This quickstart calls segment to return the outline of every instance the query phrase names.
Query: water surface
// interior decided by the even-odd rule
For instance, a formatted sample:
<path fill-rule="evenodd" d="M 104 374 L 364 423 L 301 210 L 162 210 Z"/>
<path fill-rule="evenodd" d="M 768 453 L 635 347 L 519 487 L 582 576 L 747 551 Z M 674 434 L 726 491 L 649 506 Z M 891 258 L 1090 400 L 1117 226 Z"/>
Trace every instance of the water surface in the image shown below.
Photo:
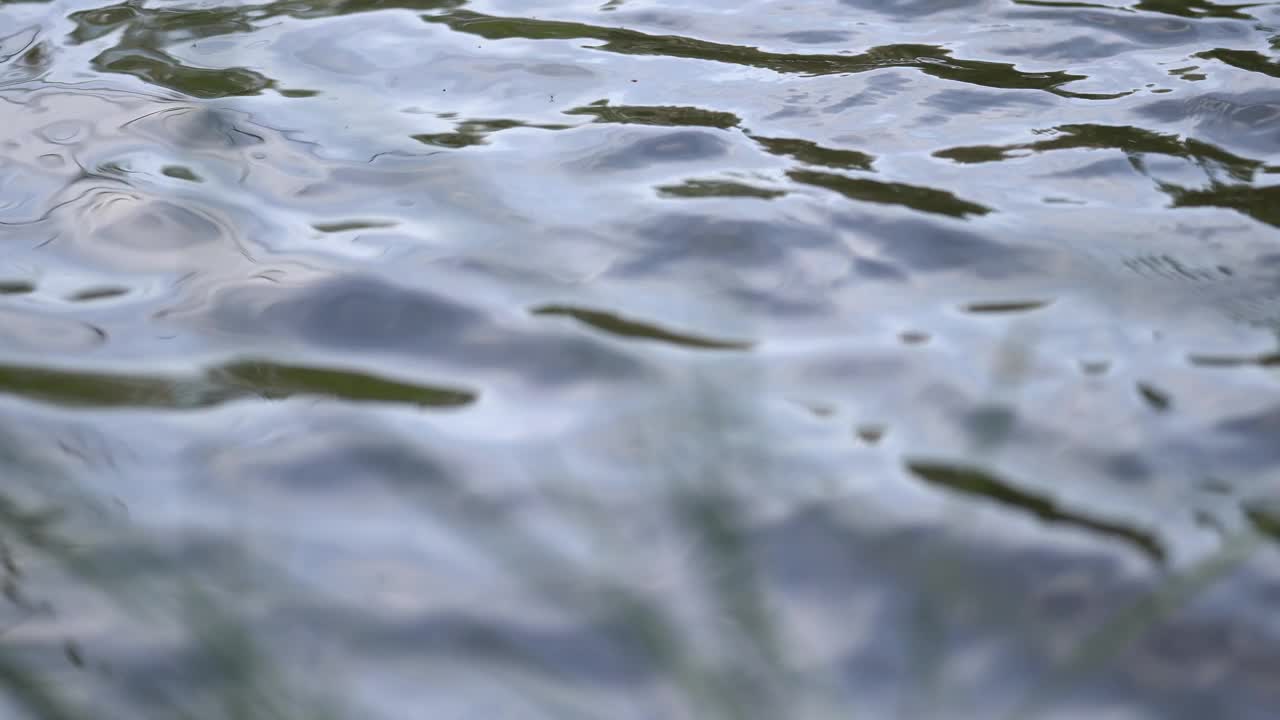
<path fill-rule="evenodd" d="M 7 716 L 39 718 L 775 718 L 779 717 L 1269 719 L 1280 704 L 1280 444 L 1280 2 L 973 0 L 281 0 L 274 2 L 0 0 L 0 420 L 8 479 L 0 491 L 0 549 L 7 603 L 0 607 L 0 680 Z"/>

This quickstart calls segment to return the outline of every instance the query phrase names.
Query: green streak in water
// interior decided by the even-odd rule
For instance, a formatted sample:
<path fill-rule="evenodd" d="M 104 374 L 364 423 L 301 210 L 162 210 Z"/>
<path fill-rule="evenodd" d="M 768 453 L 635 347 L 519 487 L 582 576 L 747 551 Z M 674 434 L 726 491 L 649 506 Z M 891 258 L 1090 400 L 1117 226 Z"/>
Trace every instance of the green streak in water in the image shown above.
<path fill-rule="evenodd" d="M 662 126 L 699 126 L 726 129 L 736 127 L 741 119 L 732 113 L 707 110 L 694 107 L 672 106 L 612 106 L 601 103 L 564 111 L 565 115 L 582 115 L 593 116 L 598 123 L 636 124 Z"/>
<path fill-rule="evenodd" d="M 1072 93 L 1060 87 L 1086 77 L 1058 71 L 1031 73 L 1019 72 L 1013 64 L 951 58 L 950 51 L 938 46 L 917 44 L 899 44 L 874 47 L 858 55 L 794 54 L 767 52 L 757 48 L 719 43 L 672 35 L 653 35 L 629 29 L 604 27 L 574 22 L 492 16 L 466 10 L 423 15 L 425 22 L 444 24 L 454 30 L 493 40 L 513 39 L 556 40 L 593 39 L 605 43 L 593 49 L 627 55 L 650 55 L 701 60 L 761 68 L 780 73 L 812 76 L 861 73 L 888 67 L 910 67 L 936 77 L 987 87 L 1006 89 L 1036 89 L 1067 97 L 1094 99 L 1114 98 L 1120 96 Z"/>
<path fill-rule="evenodd" d="M 656 188 L 660 196 L 676 198 L 707 198 L 728 197 L 770 199 L 785 196 L 787 191 L 759 188 L 745 184 L 731 181 L 690 179 L 679 185 L 667 185 Z"/>
<path fill-rule="evenodd" d="M 1047 522 L 1067 525 L 1124 541 L 1137 549 L 1157 563 L 1164 563 L 1166 552 L 1158 539 L 1152 534 L 1112 521 L 1103 520 L 1078 512 L 1063 509 L 1051 499 L 1030 492 L 976 468 L 921 460 L 910 460 L 908 466 L 912 473 L 931 484 L 967 494 L 981 496 L 1007 506 L 1022 509 Z"/>
<path fill-rule="evenodd" d="M 283 365 L 265 361 L 244 361 L 216 368 L 199 377 L 112 374 L 28 366 L 0 366 L 0 392 L 58 405 L 73 407 L 174 409 L 208 407 L 244 397 L 276 399 L 305 395 L 339 398 L 350 401 L 401 403 L 437 407 L 455 407 L 469 404 L 475 400 L 475 394 L 464 390 L 403 383 L 356 371 Z"/>
<path fill-rule="evenodd" d="M 536 315 L 552 315 L 567 316 L 596 328 L 615 335 L 659 341 L 693 348 L 721 350 L 750 350 L 754 345 L 749 342 L 707 339 L 689 334 L 670 331 L 653 324 L 624 318 L 614 313 L 563 306 L 552 305 L 538 308 L 532 312 Z"/>
<path fill-rule="evenodd" d="M 885 182 L 862 178 L 855 178 L 833 173 L 803 170 L 792 170 L 787 173 L 788 177 L 797 182 L 834 191 L 852 200 L 893 205 L 900 205 L 919 211 L 956 217 L 964 217 L 970 215 L 984 215 L 993 211 L 988 207 L 960 199 L 950 192 L 900 183 Z"/>

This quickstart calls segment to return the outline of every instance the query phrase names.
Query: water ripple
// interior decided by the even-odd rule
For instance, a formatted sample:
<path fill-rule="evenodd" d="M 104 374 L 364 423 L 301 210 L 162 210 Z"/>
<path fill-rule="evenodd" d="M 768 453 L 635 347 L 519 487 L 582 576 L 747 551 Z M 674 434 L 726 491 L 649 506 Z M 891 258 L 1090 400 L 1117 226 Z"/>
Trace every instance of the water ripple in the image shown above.
<path fill-rule="evenodd" d="M 1269 720 L 1280 703 L 1276 493 L 1280 308 L 1280 3 L 1213 0 L 706 0 L 462 0 L 0 1 L 0 460 L 0 715 L 7 717 L 404 717 L 734 717 L 1084 717 Z"/>

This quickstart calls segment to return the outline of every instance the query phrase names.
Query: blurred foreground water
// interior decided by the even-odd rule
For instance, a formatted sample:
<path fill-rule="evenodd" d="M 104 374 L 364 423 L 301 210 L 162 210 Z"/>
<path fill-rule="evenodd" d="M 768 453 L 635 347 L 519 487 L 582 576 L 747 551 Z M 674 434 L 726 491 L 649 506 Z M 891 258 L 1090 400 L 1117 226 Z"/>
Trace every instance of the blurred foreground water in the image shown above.
<path fill-rule="evenodd" d="M 1280 2 L 976 0 L 678 2 L 674 0 L 303 0 L 260 3 L 171 0 L 0 2 L 0 575 L 0 718 L 939 718 L 1274 719 L 1280 706 L 1280 347 Z"/>

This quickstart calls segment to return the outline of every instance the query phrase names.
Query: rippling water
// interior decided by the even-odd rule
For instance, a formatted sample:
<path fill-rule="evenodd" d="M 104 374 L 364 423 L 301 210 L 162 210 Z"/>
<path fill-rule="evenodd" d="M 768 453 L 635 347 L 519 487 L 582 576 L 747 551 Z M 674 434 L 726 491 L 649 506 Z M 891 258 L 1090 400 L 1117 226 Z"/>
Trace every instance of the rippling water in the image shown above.
<path fill-rule="evenodd" d="M 0 2 L 0 431 L 7 478 L 0 490 L 0 712 L 31 718 L 1063 718 L 1264 720 L 1280 706 L 1280 442 L 1280 2 L 975 0 L 352 0 Z"/>

